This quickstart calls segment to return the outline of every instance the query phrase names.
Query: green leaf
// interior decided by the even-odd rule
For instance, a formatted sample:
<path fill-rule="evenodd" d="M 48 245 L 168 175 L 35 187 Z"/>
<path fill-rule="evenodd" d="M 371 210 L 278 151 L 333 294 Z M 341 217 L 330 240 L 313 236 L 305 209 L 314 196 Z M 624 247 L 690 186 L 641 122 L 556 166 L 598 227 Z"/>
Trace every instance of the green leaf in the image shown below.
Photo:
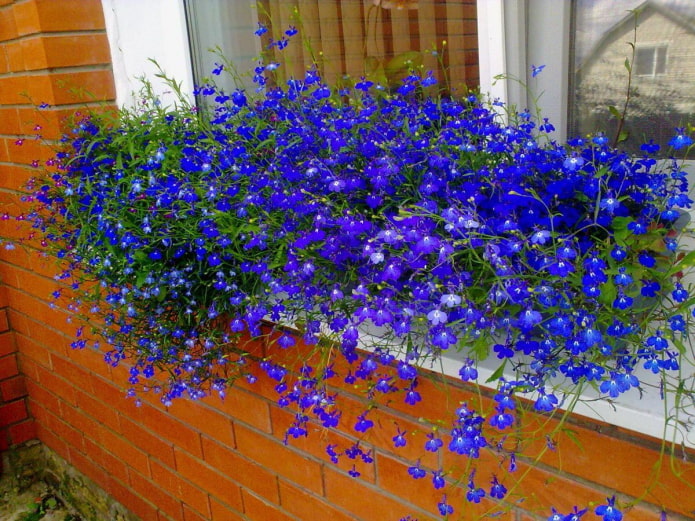
<path fill-rule="evenodd" d="M 622 130 L 619 135 L 617 141 L 619 143 L 624 142 L 628 139 L 629 135 L 629 132 L 625 130 Z"/>
<path fill-rule="evenodd" d="M 681 259 L 677 262 L 675 266 L 674 266 L 676 272 L 685 267 L 691 267 L 695 266 L 695 250 L 688 253 Z"/>
<path fill-rule="evenodd" d="M 629 223 L 633 221 L 634 219 L 627 217 L 615 217 L 613 220 L 611 225 L 613 229 L 614 234 L 614 238 L 617 244 L 621 246 L 626 246 L 627 239 L 630 234 L 628 227 Z"/>
<path fill-rule="evenodd" d="M 574 430 L 568 428 L 564 428 L 563 430 L 563 434 L 565 434 L 579 449 L 583 451 L 585 449 L 584 448 L 577 434 Z"/>
<path fill-rule="evenodd" d="M 673 343 L 677 348 L 680 354 L 683 355 L 687 352 L 687 349 L 682 340 L 674 336 L 671 340 Z"/>
<path fill-rule="evenodd" d="M 628 58 L 626 58 L 624 64 L 624 65 L 628 72 L 631 72 L 632 67 L 631 66 L 630 62 Z"/>
<path fill-rule="evenodd" d="M 611 306 L 615 300 L 617 296 L 617 290 L 615 285 L 612 281 L 608 281 L 600 286 L 601 293 L 598 299 L 601 303 L 607 306 Z"/>
<path fill-rule="evenodd" d="M 138 271 L 137 274 L 136 283 L 136 287 L 141 288 L 143 285 L 148 276 L 148 273 L 144 271 Z"/>
<path fill-rule="evenodd" d="M 616 107 L 611 105 L 611 106 L 608 107 L 609 112 L 614 116 L 619 119 L 623 116 L 621 114 L 620 112 Z"/>
<path fill-rule="evenodd" d="M 475 360 L 484 360 L 488 358 L 490 350 L 490 343 L 488 339 L 482 336 L 474 340 L 473 344 L 470 346 L 470 350 Z M 463 350 L 465 339 L 461 339 L 459 346 L 459 350 Z"/>
<path fill-rule="evenodd" d="M 500 379 L 504 373 L 505 368 L 506 366 L 507 360 L 505 359 L 504 361 L 493 373 L 486 381 L 485 383 L 489 383 Z"/>
<path fill-rule="evenodd" d="M 628 225 L 634 220 L 630 217 L 615 217 L 612 222 L 612 226 L 615 231 L 620 230 L 627 230 Z"/>

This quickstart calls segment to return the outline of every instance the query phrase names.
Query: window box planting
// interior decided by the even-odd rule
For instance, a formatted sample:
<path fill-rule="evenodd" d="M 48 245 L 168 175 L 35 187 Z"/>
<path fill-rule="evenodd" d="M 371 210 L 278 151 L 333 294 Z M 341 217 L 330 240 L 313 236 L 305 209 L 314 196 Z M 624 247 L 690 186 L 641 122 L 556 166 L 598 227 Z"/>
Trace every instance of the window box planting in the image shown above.
<path fill-rule="evenodd" d="M 477 362 L 492 358 L 500 361 L 492 379 L 494 409 L 483 411 L 463 404 L 428 441 L 426 451 L 448 450 L 472 459 L 514 430 L 519 397 L 530 399 L 531 408 L 544 415 L 569 406 L 587 386 L 609 400 L 640 386 L 638 367 L 662 375 L 662 393 L 691 396 L 691 383 L 678 371 L 693 355 L 687 340 L 693 301 L 682 275 L 694 256 L 679 253 L 680 217 L 691 205 L 686 177 L 678 162 L 656 160 L 656 148 L 648 143 L 637 158 L 612 148 L 603 134 L 561 143 L 551 140 L 552 126 L 524 112 L 503 117 L 480 96 L 427 97 L 423 92 L 437 87 L 432 74 L 409 74 L 392 93 L 364 79 L 334 90 L 314 68 L 303 78 L 278 81 L 276 63 L 256 67 L 257 94 L 219 91 L 212 83 L 199 88 L 211 109 L 204 113 L 185 103 L 166 108 L 145 92 L 141 106 L 112 116 L 93 114 L 79 121 L 64 139 L 57 170 L 32 184 L 30 220 L 64 267 L 60 277 L 68 286 L 54 295 L 84 320 L 73 346 L 99 345 L 112 366 L 127 361 L 134 398 L 144 389 L 159 393 L 165 406 L 182 397 L 222 396 L 237 378 L 253 379 L 253 363 L 277 381 L 278 403 L 297 411 L 287 439 L 304 435 L 311 420 L 331 429 L 342 420 L 331 382 L 360 382 L 369 404 L 354 426 L 358 437 L 376 426 L 370 415 L 380 394 L 400 394 L 407 403 L 418 404 L 421 367 L 431 367 L 445 352 L 458 351 L 461 379 L 478 386 Z M 295 375 L 270 355 L 262 359 L 245 349 L 245 338 L 263 336 L 269 322 L 275 349 L 292 349 L 299 339 L 317 353 Z M 408 472 L 416 479 L 432 473 L 434 488 L 445 487 L 448 477 L 469 484 L 468 501 L 503 500 L 507 492 L 501 476 L 488 485 L 440 470 L 429 471 L 416 464 Z M 613 498 L 593 512 L 607 521 L 621 519 Z M 690 147 L 693 141 L 680 129 L 671 144 L 677 148 Z M 346 374 L 334 371 L 334 357 L 343 357 L 352 367 Z M 436 510 L 446 517 L 454 510 L 444 497 Z M 394 445 L 405 444 L 405 433 L 397 429 Z M 502 449 L 513 463 L 517 449 Z M 342 455 L 329 446 L 331 460 Z"/>

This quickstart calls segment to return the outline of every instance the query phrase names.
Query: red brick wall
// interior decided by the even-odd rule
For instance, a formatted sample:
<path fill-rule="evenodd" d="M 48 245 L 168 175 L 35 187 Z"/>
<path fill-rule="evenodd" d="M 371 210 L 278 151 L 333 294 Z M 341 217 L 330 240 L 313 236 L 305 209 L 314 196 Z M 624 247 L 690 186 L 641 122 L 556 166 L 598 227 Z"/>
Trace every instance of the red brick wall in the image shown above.
<path fill-rule="evenodd" d="M 330 442 L 344 447 L 356 441 L 351 426 L 366 404 L 350 385 L 340 386 L 344 430 L 316 431 L 285 446 L 282 439 L 293 415 L 275 405 L 274 383 L 261 377 L 255 385 L 241 384 L 222 402 L 215 398 L 199 403 L 180 401 L 167 411 L 150 395 L 139 408 L 124 396 L 128 370 L 108 368 L 99 352 L 70 349 L 76 325 L 67 322 L 65 313 L 49 308 L 55 266 L 26 247 L 10 251 L 0 250 L 0 450 L 35 436 L 145 520 L 254 520 L 396 520 L 409 514 L 420 520 L 436 518 L 436 505 L 442 493 L 407 476 L 407 469 L 418 457 L 426 468 L 452 470 L 451 479 L 462 479 L 465 493 L 467 459 L 446 454 L 422 454 L 425 432 L 421 418 L 444 418 L 462 402 L 476 403 L 487 400 L 460 385 L 424 381 L 418 389 L 425 399 L 415 407 L 405 405 L 400 396 L 369 414 L 378 426 L 360 442 L 374 453 L 374 465 L 343 459 L 336 468 L 323 449 Z M 0 0 L 0 203 L 18 211 L 17 189 L 33 173 L 29 165 L 34 159 L 51 157 L 50 150 L 32 139 L 33 127 L 39 121 L 45 138 L 59 137 L 61 117 L 82 103 L 62 85 L 82 86 L 99 100 L 112 100 L 114 95 L 103 17 L 99 0 Z M 642 498 L 659 457 L 655 442 L 599 423 L 568 424 L 583 446 L 579 449 L 568 434 L 555 433 L 558 450 L 544 452 L 535 466 L 520 458 L 517 472 L 508 476 L 493 452 L 484 452 L 478 478 L 482 484 L 496 473 L 510 490 L 511 505 L 497 520 L 547 519 L 550 504 L 567 513 L 574 504 L 599 503 L 616 493 L 621 501 L 640 497 L 644 502 L 627 513 L 628 520 L 657 519 L 662 507 L 670 511 L 670 519 L 687 519 L 695 508 L 695 493 L 683 483 L 695 481 L 695 466 L 679 459 L 662 462 L 658 485 Z M 555 424 L 529 414 L 523 428 L 537 440 L 525 454 L 540 454 Z M 497 506 L 487 502 L 475 507 L 461 502 L 461 491 L 450 485 L 446 492 L 457 513 L 471 519 Z M 394 450 L 391 440 L 397 427 L 408 432 L 408 446 Z M 2 237 L 22 234 L 13 220 L 2 220 Z M 291 367 L 305 355 L 299 348 L 282 353 Z M 354 462 L 361 477 L 347 476 Z M 51 108 L 37 111 L 34 106 L 45 101 Z M 19 138 L 26 138 L 22 146 L 14 145 Z M 27 404 L 33 421 L 26 418 Z"/>
<path fill-rule="evenodd" d="M 29 416 L 27 405 L 27 394 L 25 378 L 19 371 L 17 356 L 17 350 L 13 335 L 10 331 L 8 321 L 8 308 L 7 293 L 4 288 L 0 288 L 0 453 L 13 445 L 35 438 L 36 434 L 34 422 Z"/>

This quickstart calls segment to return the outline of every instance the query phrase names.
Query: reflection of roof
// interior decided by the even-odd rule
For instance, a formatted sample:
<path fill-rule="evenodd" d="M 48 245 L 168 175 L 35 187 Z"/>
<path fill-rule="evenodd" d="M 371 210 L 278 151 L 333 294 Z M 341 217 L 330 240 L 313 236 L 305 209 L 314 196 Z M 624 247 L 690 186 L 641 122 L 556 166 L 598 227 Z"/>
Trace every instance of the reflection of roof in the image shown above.
<path fill-rule="evenodd" d="M 635 12 L 638 12 L 638 23 L 647 14 L 655 12 L 661 15 L 690 32 L 695 33 L 695 21 L 679 10 L 673 9 L 663 4 L 657 3 L 651 0 L 646 0 L 625 16 L 604 33 L 600 39 L 594 44 L 583 59 L 576 67 L 576 72 L 578 73 L 592 62 L 600 53 L 599 51 L 618 34 L 625 30 L 628 27 L 633 28 L 635 23 Z"/>

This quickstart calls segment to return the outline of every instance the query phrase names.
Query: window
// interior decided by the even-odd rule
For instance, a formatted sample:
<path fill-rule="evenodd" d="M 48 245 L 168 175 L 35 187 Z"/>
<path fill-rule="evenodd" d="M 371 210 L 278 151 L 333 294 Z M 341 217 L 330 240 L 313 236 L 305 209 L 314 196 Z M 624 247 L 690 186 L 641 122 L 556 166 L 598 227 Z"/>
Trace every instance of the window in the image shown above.
<path fill-rule="evenodd" d="M 223 0 L 200 2 L 185 0 L 194 66 L 194 76 L 199 83 L 208 75 L 220 58 L 208 50 L 218 48 L 242 73 L 254 66 L 256 57 L 263 51 L 267 60 L 284 62 L 287 76 L 302 77 L 309 67 L 317 66 L 328 84 L 335 85 L 364 77 L 388 86 L 396 86 L 411 67 L 433 72 L 445 89 L 462 92 L 479 86 L 476 0 L 260 0 L 255 8 L 248 2 L 227 2 Z M 289 26 L 299 27 L 301 41 L 295 41 L 281 51 L 268 45 L 281 39 Z M 259 22 L 270 30 L 260 39 L 252 36 Z M 238 77 L 237 82 L 249 87 L 248 81 Z M 222 87 L 231 87 L 234 80 L 226 80 L 230 83 Z"/>
<path fill-rule="evenodd" d="M 637 76 L 649 76 L 653 77 L 658 75 L 662 75 L 666 73 L 666 57 L 667 45 L 660 46 L 639 46 L 636 48 L 634 69 Z"/>
<path fill-rule="evenodd" d="M 695 98 L 691 88 L 695 75 L 695 3 L 678 0 L 656 0 L 648 2 L 633 0 L 576 0 L 574 6 L 573 68 L 570 75 L 574 88 L 570 95 L 570 134 L 583 136 L 602 129 L 613 141 L 619 131 L 624 132 L 622 146 L 632 152 L 637 153 L 641 144 L 649 138 L 661 145 L 664 152 L 668 151 L 668 142 L 674 134 L 674 129 L 695 123 Z M 617 113 L 622 113 L 628 89 L 628 72 L 626 60 L 633 70 L 630 85 L 630 100 L 623 126 Z"/>

